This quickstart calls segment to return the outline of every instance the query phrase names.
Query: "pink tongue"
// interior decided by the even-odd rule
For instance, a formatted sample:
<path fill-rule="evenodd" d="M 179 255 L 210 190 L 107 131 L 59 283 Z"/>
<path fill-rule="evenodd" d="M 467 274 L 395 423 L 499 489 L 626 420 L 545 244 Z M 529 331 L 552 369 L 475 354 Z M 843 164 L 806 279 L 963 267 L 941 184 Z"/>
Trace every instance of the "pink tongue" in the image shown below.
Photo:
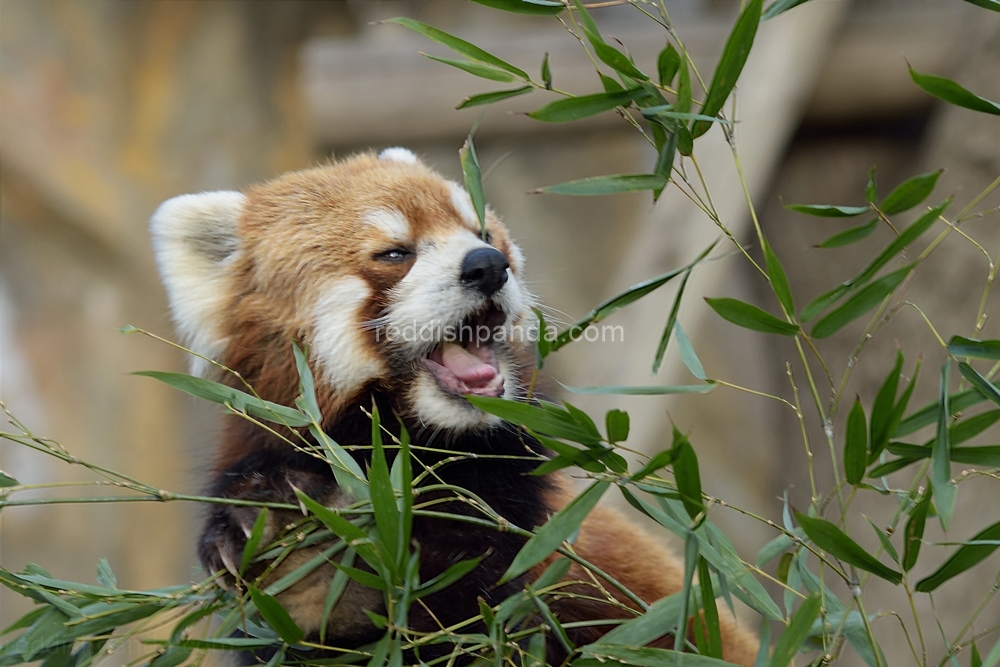
<path fill-rule="evenodd" d="M 497 375 L 496 369 L 473 354 L 460 345 L 453 343 L 444 343 L 442 347 L 442 365 L 468 386 L 476 386 L 486 384 Z"/>

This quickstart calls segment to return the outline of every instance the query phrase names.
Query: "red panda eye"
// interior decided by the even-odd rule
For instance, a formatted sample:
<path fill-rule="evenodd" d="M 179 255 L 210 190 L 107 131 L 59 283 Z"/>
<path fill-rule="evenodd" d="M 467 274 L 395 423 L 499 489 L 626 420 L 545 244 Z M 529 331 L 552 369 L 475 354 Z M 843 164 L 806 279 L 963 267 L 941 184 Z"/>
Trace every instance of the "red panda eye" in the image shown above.
<path fill-rule="evenodd" d="M 392 263 L 396 263 L 404 261 L 410 258 L 413 254 L 413 252 L 404 248 L 394 248 L 378 253 L 374 257 L 374 259 L 381 261 Z"/>
<path fill-rule="evenodd" d="M 493 237 L 492 239 L 492 235 L 488 230 L 485 234 L 484 241 L 489 245 L 493 245 L 492 243 Z"/>

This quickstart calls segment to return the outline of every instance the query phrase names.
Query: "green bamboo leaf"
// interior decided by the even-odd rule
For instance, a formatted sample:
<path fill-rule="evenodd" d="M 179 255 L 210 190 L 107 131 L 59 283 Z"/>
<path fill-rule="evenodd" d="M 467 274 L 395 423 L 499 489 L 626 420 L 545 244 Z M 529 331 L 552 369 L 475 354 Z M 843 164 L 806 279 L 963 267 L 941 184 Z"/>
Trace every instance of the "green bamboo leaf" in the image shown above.
<path fill-rule="evenodd" d="M 481 171 L 473 139 L 474 130 L 468 136 L 460 151 L 460 161 L 464 177 L 464 182 L 478 219 L 482 236 L 485 238 L 485 199 L 483 191 Z"/>
<path fill-rule="evenodd" d="M 950 429 L 950 441 L 953 446 L 966 441 L 978 435 L 1000 420 L 1000 410 L 991 410 L 972 417 L 953 425 Z"/>
<path fill-rule="evenodd" d="M 764 238 L 763 248 L 766 264 L 766 270 L 772 289 L 783 308 L 789 314 L 794 313 L 794 303 L 789 284 L 784 270 L 768 241 Z"/>
<path fill-rule="evenodd" d="M 884 565 L 870 554 L 833 524 L 823 519 L 809 517 L 801 513 L 795 512 L 796 519 L 809 538 L 815 545 L 838 559 L 858 568 L 872 573 L 894 584 L 900 584 L 902 577 L 901 573 Z"/>
<path fill-rule="evenodd" d="M 630 419 L 628 413 L 618 409 L 614 409 L 607 412 L 605 422 L 606 422 L 607 440 L 610 443 L 617 443 L 627 440 L 630 429 Z"/>
<path fill-rule="evenodd" d="M 673 626 L 682 610 L 683 602 L 683 595 L 679 592 L 656 601 L 640 616 L 630 619 L 614 628 L 593 643 L 583 648 L 583 650 L 591 649 L 598 650 L 597 646 L 614 645 L 640 646 L 647 644 L 663 635 L 664 628 L 669 628 Z"/>
<path fill-rule="evenodd" d="M 582 655 L 594 659 L 590 661 L 577 659 L 573 661 L 574 667 L 597 667 L 608 664 L 609 660 L 628 665 L 636 665 L 644 667 L 732 667 L 732 663 L 708 656 L 666 649 L 597 643 L 580 648 Z"/>
<path fill-rule="evenodd" d="M 949 342 L 947 348 L 949 353 L 954 357 L 968 357 L 995 360 L 1000 360 L 1000 340 L 990 340 L 984 341 L 974 340 L 958 336 L 953 336 Z"/>
<path fill-rule="evenodd" d="M 898 383 L 904 359 L 902 353 L 897 351 L 895 366 L 886 377 L 877 394 L 873 403 L 870 430 L 870 442 L 867 463 L 871 465 L 888 442 L 900 420 L 905 406 L 897 410 L 896 395 L 898 388 Z"/>
<path fill-rule="evenodd" d="M 847 482 L 853 485 L 859 484 L 864 477 L 868 455 L 868 445 L 866 417 L 859 397 L 855 402 L 848 416 L 844 453 L 844 469 Z"/>
<path fill-rule="evenodd" d="M 944 77 L 920 73 L 909 66 L 910 76 L 918 86 L 930 94 L 951 104 L 976 111 L 1000 116 L 1000 104 L 979 96 L 966 89 L 955 82 Z M 999 11 L 1000 3 L 990 0 L 965 0 L 969 3 Z"/>
<path fill-rule="evenodd" d="M 649 78 L 631 62 L 628 57 L 613 47 L 605 43 L 598 34 L 593 33 L 585 28 L 584 32 L 591 44 L 595 53 L 600 60 L 616 71 L 634 80 L 641 81 L 645 81 Z"/>
<path fill-rule="evenodd" d="M 21 486 L 20 482 L 13 477 L 7 474 L 0 470 L 0 488 L 5 488 L 15 486 Z"/>
<path fill-rule="evenodd" d="M 956 491 L 955 485 L 951 481 L 951 449 L 949 425 L 951 412 L 949 405 L 949 383 L 951 362 L 947 361 L 942 365 L 939 401 L 937 437 L 932 446 L 930 471 L 929 475 L 936 502 L 936 508 L 943 528 L 947 530 L 954 506 Z"/>
<path fill-rule="evenodd" d="M 662 145 L 659 149 L 656 163 L 654 167 L 654 174 L 661 176 L 668 181 L 671 177 L 676 155 L 678 143 L 678 136 L 677 132 L 670 132 L 665 138 Z M 664 188 L 653 189 L 654 202 L 660 197 Z M 652 125 L 654 135 L 661 129 L 657 124 Z"/>
<path fill-rule="evenodd" d="M 662 451 L 655 455 L 632 476 L 632 481 L 637 482 L 659 470 L 673 463 L 676 456 L 676 450 L 672 448 L 671 449 Z"/>
<path fill-rule="evenodd" d="M 875 173 L 876 175 L 876 168 L 872 167 L 869 171 L 869 178 L 865 190 L 866 201 L 870 203 L 875 203 L 877 196 L 877 187 Z"/>
<path fill-rule="evenodd" d="M 666 47 L 658 54 L 657 65 L 658 74 L 661 85 L 669 87 L 677 73 L 680 65 L 680 55 L 672 44 L 668 43 Z"/>
<path fill-rule="evenodd" d="M 911 511 L 904 530 L 904 551 L 902 563 L 903 570 L 909 572 L 916 563 L 922 544 L 922 540 L 931 499 L 932 492 L 928 489 Z"/>
<path fill-rule="evenodd" d="M 919 175 L 909 179 L 895 188 L 883 201 L 879 207 L 884 214 L 890 215 L 909 210 L 923 201 L 930 195 L 941 173 L 940 171 Z"/>
<path fill-rule="evenodd" d="M 910 264 L 871 283 L 830 313 L 819 320 L 813 328 L 811 334 L 816 338 L 826 338 L 861 316 L 873 309 L 892 293 L 914 268 L 916 264 Z"/>
<path fill-rule="evenodd" d="M 268 508 L 261 508 L 255 521 L 244 547 L 239 571 L 241 575 L 244 573 L 252 560 L 257 554 L 267 522 L 268 512 Z"/>
<path fill-rule="evenodd" d="M 611 484 L 605 480 L 594 483 L 562 509 L 557 512 L 533 535 L 519 552 L 499 582 L 504 583 L 522 574 L 545 559 L 567 539 L 572 533 L 579 529 L 582 522 Z"/>
<path fill-rule="evenodd" d="M 480 4 L 497 9 L 514 13 L 549 16 L 557 14 L 564 9 L 564 3 L 551 0 L 472 0 Z"/>
<path fill-rule="evenodd" d="M 882 543 L 882 547 L 892 560 L 894 560 L 898 566 L 899 564 L 899 555 L 896 550 L 885 531 L 875 525 L 875 522 L 865 516 L 875 533 L 875 537 Z"/>
<path fill-rule="evenodd" d="M 562 624 L 554 614 L 546 603 L 537 595 L 530 584 L 525 586 L 526 592 L 538 611 L 542 621 L 549 630 L 557 639 L 567 654 L 573 654 L 575 648 Z"/>
<path fill-rule="evenodd" d="M 818 217 L 838 218 L 849 217 L 854 217 L 865 213 L 871 210 L 869 206 L 852 206 L 791 204 L 785 206 L 785 208 L 797 212 Z"/>
<path fill-rule="evenodd" d="M 179 641 L 177 645 L 184 648 L 193 649 L 226 650 L 245 650 L 273 648 L 273 639 L 260 639 L 241 637 L 219 637 L 221 638 L 203 639 L 187 639 Z"/>
<path fill-rule="evenodd" d="M 956 463 L 992 468 L 1000 467 L 1000 446 L 978 446 L 974 447 L 953 447 L 951 451 L 951 460 Z"/>
<path fill-rule="evenodd" d="M 583 318 L 557 336 L 551 343 L 550 351 L 555 351 L 567 344 L 581 337 L 587 327 L 603 320 L 617 310 L 630 304 L 640 299 L 701 262 L 716 245 L 717 240 L 703 250 L 690 264 L 657 277 L 637 284 L 614 296 L 599 305 Z"/>
<path fill-rule="evenodd" d="M 170 646 L 162 653 L 158 655 L 149 663 L 149 667 L 176 667 L 186 661 L 194 649 L 175 646 Z"/>
<path fill-rule="evenodd" d="M 1000 12 L 1000 1 L 996 0 L 965 0 L 965 1 L 982 8 L 987 9 L 998 12 Z"/>
<path fill-rule="evenodd" d="M 809 635 L 814 622 L 818 617 L 821 609 L 822 599 L 820 595 L 814 594 L 808 597 L 799 607 L 785 630 L 778 639 L 768 667 L 786 667 L 795 655 L 802 647 Z"/>
<path fill-rule="evenodd" d="M 379 539 L 390 557 L 391 569 L 397 574 L 401 575 L 407 554 L 407 543 L 400 543 L 401 531 L 401 519 L 394 490 L 391 481 L 382 438 L 379 411 L 373 406 L 371 413 L 371 435 L 372 453 L 369 471 L 370 497 Z"/>
<path fill-rule="evenodd" d="M 724 319 L 747 329 L 786 336 L 794 336 L 800 332 L 798 325 L 786 322 L 775 317 L 755 306 L 732 298 L 705 298 L 706 302 Z"/>
<path fill-rule="evenodd" d="M 151 377 L 193 396 L 231 407 L 234 411 L 243 412 L 257 418 L 294 427 L 307 426 L 311 421 L 298 410 L 260 399 L 247 393 L 210 380 L 185 374 L 156 371 L 135 371 L 133 375 Z"/>
<path fill-rule="evenodd" d="M 486 64 L 468 60 L 463 60 L 443 57 L 425 53 L 420 53 L 427 58 L 456 68 L 481 78 L 504 83 L 516 82 L 520 78 L 507 71 Z"/>
<path fill-rule="evenodd" d="M 848 229 L 831 236 L 817 245 L 818 248 L 832 248 L 845 246 L 857 242 L 866 238 L 872 234 L 877 226 L 879 219 L 875 218 L 866 224 Z"/>
<path fill-rule="evenodd" d="M 528 194 L 556 194 L 582 196 L 597 196 L 647 190 L 661 190 L 667 185 L 667 178 L 662 175 L 654 174 L 621 174 L 614 175 L 591 177 L 539 188 L 531 190 Z"/>
<path fill-rule="evenodd" d="M 470 96 L 464 99 L 460 104 L 456 106 L 456 109 L 463 109 L 483 105 L 490 104 L 532 92 L 533 86 L 524 86 L 522 87 L 510 90 L 489 92 Z"/>
<path fill-rule="evenodd" d="M 337 513 L 312 499 L 298 489 L 293 489 L 300 503 L 326 526 L 358 553 L 368 564 L 378 571 L 383 568 L 382 559 L 378 549 L 371 541 L 366 532 Z"/>
<path fill-rule="evenodd" d="M 701 380 L 707 381 L 707 377 L 702 364 L 700 360 L 695 352 L 691 343 L 680 324 L 676 323 L 674 332 L 676 341 L 677 341 L 680 355 L 682 361 L 692 375 Z"/>
<path fill-rule="evenodd" d="M 469 395 L 465 397 L 474 406 L 485 412 L 499 417 L 513 424 L 523 426 L 539 433 L 580 443 L 588 446 L 599 445 L 601 441 L 600 436 L 595 436 L 577 423 L 567 411 L 553 404 L 545 404 L 533 405 L 507 399 Z"/>
<path fill-rule="evenodd" d="M 936 421 L 937 415 L 938 403 L 936 401 L 928 404 L 902 421 L 893 434 L 893 438 L 902 438 Z M 949 404 L 952 412 L 952 416 L 968 408 L 987 400 L 986 396 L 977 389 L 973 388 L 951 394 L 949 398 Z M 993 391 L 997 392 L 1000 401 L 1000 389 L 993 385 Z"/>
<path fill-rule="evenodd" d="M 652 374 L 656 375 L 658 372 L 667 349 L 668 344 L 677 320 L 677 317 L 686 286 L 691 274 L 690 269 L 682 279 L 676 295 L 655 355 L 652 367 Z"/>
<path fill-rule="evenodd" d="M 482 556 L 457 562 L 448 567 L 445 571 L 418 587 L 412 594 L 414 599 L 416 599 L 427 596 L 445 589 L 452 585 L 464 577 L 476 568 L 482 560 Z"/>
<path fill-rule="evenodd" d="M 1000 541 L 1000 521 L 981 531 L 969 540 L 970 544 L 964 544 L 934 573 L 917 583 L 916 588 L 917 592 L 931 592 L 937 588 L 943 583 L 976 565 L 994 552 L 1000 544 L 976 543 L 980 542 L 995 542 Z"/>
<path fill-rule="evenodd" d="M 793 8 L 805 3 L 808 0 L 774 0 L 763 13 L 761 19 L 762 21 L 770 19 Z"/>
<path fill-rule="evenodd" d="M 552 74 L 549 63 L 549 54 L 547 51 L 543 58 L 540 74 L 546 90 L 552 90 L 553 84 Z"/>
<path fill-rule="evenodd" d="M 261 591 L 250 584 L 248 588 L 253 602 L 261 616 L 278 634 L 286 644 L 293 645 L 301 641 L 304 636 L 303 632 L 276 598 Z"/>
<path fill-rule="evenodd" d="M 712 582 L 711 569 L 707 561 L 703 557 L 698 557 L 698 578 L 701 590 L 701 602 L 704 624 L 706 628 L 708 637 L 707 645 L 703 651 L 699 644 L 699 650 L 702 654 L 721 659 L 723 658 L 721 632 L 718 607 L 715 602 L 716 596 Z M 703 633 L 697 632 L 697 637 L 701 638 Z M 695 616 L 698 621 L 703 619 L 699 616 Z"/>
<path fill-rule="evenodd" d="M 717 385 L 713 384 L 685 385 L 659 386 L 632 386 L 606 385 L 587 387 L 576 387 L 560 384 L 563 388 L 572 393 L 579 394 L 604 395 L 661 395 L 684 394 L 704 394 L 715 390 Z"/>
<path fill-rule="evenodd" d="M 601 93 L 567 98 L 554 101 L 526 114 L 530 117 L 543 122 L 567 122 L 589 117 L 619 107 L 627 107 L 632 101 L 648 97 L 650 93 L 642 88 L 619 92 Z"/>
<path fill-rule="evenodd" d="M 701 486 L 699 469 L 696 455 L 687 437 L 674 426 L 672 449 L 674 453 L 673 467 L 677 486 L 681 499 L 688 514 L 693 521 L 705 512 Z"/>
<path fill-rule="evenodd" d="M 598 73 L 605 92 L 608 93 L 617 93 L 624 92 L 625 88 L 616 80 L 602 73 Z"/>
<path fill-rule="evenodd" d="M 761 16 L 763 0 L 749 0 L 736 22 L 724 48 L 703 104 L 702 113 L 708 116 L 717 116 L 736 84 L 752 47 Z M 692 124 L 691 131 L 693 138 L 701 136 L 711 127 L 711 123 L 699 121 Z"/>
<path fill-rule="evenodd" d="M 1000 389 L 976 371 L 968 364 L 960 361 L 959 366 L 962 376 L 972 384 L 983 396 L 997 404 L 1000 405 Z"/>
<path fill-rule="evenodd" d="M 420 34 L 431 40 L 441 44 L 473 61 L 489 65 L 507 72 L 528 82 L 531 78 L 523 71 L 470 43 L 431 26 L 409 18 L 401 17 L 395 17 L 386 21 L 386 23 L 395 23 Z"/>
<path fill-rule="evenodd" d="M 112 589 L 117 588 L 118 585 L 117 578 L 113 572 L 107 558 L 102 558 L 98 561 L 96 581 L 101 585 Z"/>

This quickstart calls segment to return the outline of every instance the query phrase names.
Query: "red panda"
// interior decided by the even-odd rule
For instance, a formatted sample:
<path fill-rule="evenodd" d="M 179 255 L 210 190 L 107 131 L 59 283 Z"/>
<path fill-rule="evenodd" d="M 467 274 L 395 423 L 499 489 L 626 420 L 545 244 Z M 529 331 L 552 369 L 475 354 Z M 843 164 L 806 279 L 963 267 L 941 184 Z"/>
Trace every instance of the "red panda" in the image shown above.
<path fill-rule="evenodd" d="M 155 253 L 177 328 L 193 351 L 237 372 L 265 399 L 290 406 L 299 392 L 292 340 L 307 345 L 325 431 L 342 446 L 370 444 L 371 422 L 364 409 L 376 404 L 382 414 L 398 416 L 419 449 L 412 455 L 425 465 L 439 464 L 439 480 L 471 491 L 510 523 L 528 529 L 541 525 L 571 497 L 561 475 L 531 476 L 543 447 L 510 425 L 471 406 L 465 394 L 523 399 L 533 360 L 532 343 L 514 329 L 534 327 L 533 298 L 523 283 L 524 258 L 499 219 L 487 210 L 484 234 L 466 189 L 438 175 L 407 149 L 392 148 L 284 176 L 241 192 L 211 192 L 177 197 L 162 204 L 150 221 Z M 543 571 L 544 563 L 519 579 L 496 585 L 525 541 L 514 533 L 425 517 L 414 521 L 413 539 L 420 548 L 420 580 L 427 581 L 462 559 L 484 557 L 478 569 L 413 608 L 409 622 L 414 629 L 429 631 L 477 616 L 479 599 L 495 606 Z M 294 488 L 332 508 L 349 503 L 326 464 L 289 446 L 277 435 L 232 415 L 227 421 L 210 480 L 210 493 L 218 497 L 296 503 Z M 670 553 L 611 509 L 598 508 L 583 522 L 574 549 L 649 603 L 682 589 L 683 565 Z M 254 508 L 219 504 L 209 510 L 198 545 L 200 560 L 208 571 L 236 571 L 257 513 Z M 353 648 L 381 636 L 364 611 L 382 611 L 383 594 L 352 581 L 326 619 L 326 643 Z M 279 595 L 279 600 L 306 634 L 318 635 L 333 565 L 323 565 Z M 552 610 L 563 622 L 623 618 L 629 612 L 604 600 L 577 565 L 567 575 L 585 595 L 554 600 Z M 722 610 L 724 658 L 741 665 L 753 664 L 758 641 Z M 578 646 L 597 640 L 609 625 L 571 629 L 569 638 Z M 317 554 L 315 546 L 297 550 L 272 573 L 276 577 Z M 271 512 L 264 538 L 271 539 L 296 518 L 291 513 Z M 192 373 L 212 376 L 212 366 L 196 358 Z M 559 646 L 551 646 L 550 659 L 560 661 Z M 475 457 L 449 457 L 450 452 L 471 452 Z M 458 505 L 451 512 L 468 514 L 472 510 Z M 654 645 L 670 647 L 671 636 Z"/>

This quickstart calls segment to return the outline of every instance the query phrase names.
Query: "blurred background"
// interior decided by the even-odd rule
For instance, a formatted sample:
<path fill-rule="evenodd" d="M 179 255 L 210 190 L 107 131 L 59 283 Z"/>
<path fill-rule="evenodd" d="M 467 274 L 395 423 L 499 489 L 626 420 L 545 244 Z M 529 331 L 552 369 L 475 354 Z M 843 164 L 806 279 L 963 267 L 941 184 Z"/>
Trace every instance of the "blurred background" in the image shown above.
<path fill-rule="evenodd" d="M 558 20 L 502 14 L 464 0 L 210 2 L 132 0 L 0 0 L 0 399 L 36 434 L 54 439 L 78 456 L 175 492 L 198 493 L 217 433 L 216 412 L 131 370 L 184 370 L 186 360 L 168 345 L 118 331 L 126 323 L 172 338 L 165 297 L 153 264 L 145 223 L 159 202 L 185 192 L 232 189 L 359 150 L 406 144 L 448 176 L 461 180 L 457 151 L 483 108 L 456 112 L 453 107 L 470 94 L 504 88 L 417 55 L 448 51 L 382 19 L 404 14 L 451 32 L 536 75 L 547 51 L 557 87 L 580 93 L 599 89 L 591 64 Z M 864 266 L 892 235 L 882 228 L 863 249 L 821 250 L 811 246 L 854 223 L 792 215 L 781 203 L 861 204 L 869 167 L 876 167 L 881 195 L 911 175 L 945 167 L 933 203 L 953 194 L 962 207 L 1000 174 L 1000 119 L 935 103 L 911 82 L 906 68 L 947 76 L 988 99 L 1000 100 L 1000 16 L 956 0 L 815 0 L 762 26 L 737 93 L 737 140 L 750 191 L 800 306 Z M 599 174 L 649 172 L 656 157 L 638 134 L 615 114 L 565 126 L 539 123 L 517 113 L 535 109 L 551 99 L 537 92 L 485 110 L 477 138 L 487 196 L 529 256 L 528 280 L 543 302 L 568 323 L 628 285 L 685 264 L 721 232 L 674 189 L 654 205 L 647 193 L 583 199 L 525 194 L 531 188 Z M 598 416 L 612 406 L 632 413 L 632 446 L 652 452 L 669 444 L 671 422 L 689 433 L 700 459 L 705 491 L 764 517 L 779 520 L 784 492 L 799 509 L 809 504 L 806 456 L 798 421 L 786 405 L 748 393 L 723 388 L 708 396 L 570 399 Z M 92 582 L 99 557 L 107 557 L 123 588 L 147 588 L 198 579 L 193 548 L 200 508 L 179 502 L 107 505 L 41 505 L 0 511 L 0 563 L 11 571 L 37 561 L 59 578 Z M 733 296 L 779 310 L 747 263 L 734 256 L 697 269 L 679 317 L 711 376 L 761 392 L 792 398 L 785 364 L 797 358 L 787 341 L 739 329 L 715 317 L 700 296 Z M 658 377 L 649 368 L 674 296 L 667 288 L 608 321 L 624 326 L 625 344 L 577 343 L 552 357 L 546 367 L 550 395 L 567 398 L 561 386 L 691 383 L 672 346 Z M 906 292 L 945 335 L 971 335 L 990 263 L 979 248 L 953 234 L 920 270 Z M 906 374 L 921 355 L 926 369 L 911 406 L 933 400 L 943 351 L 915 309 L 904 309 L 868 346 L 847 387 L 869 405 L 899 346 L 906 355 Z M 705 77 L 709 77 L 738 11 L 737 0 L 667 0 L 678 31 Z M 729 147 L 715 128 L 697 146 L 696 154 L 725 224 L 743 240 L 752 242 L 749 213 Z M 651 70 L 666 38 L 662 29 L 630 6 L 593 10 L 604 35 L 622 40 L 641 66 Z M 1000 496 L 994 479 L 962 483 L 951 539 L 963 539 L 997 518 Z M 0 467 L 26 484 L 91 479 L 90 473 L 0 442 Z M 941 622 L 964 620 L 987 587 L 990 566 L 981 566 L 935 597 Z M 748 561 L 774 533 L 764 525 L 719 507 L 712 514 Z M 820 347 L 838 382 L 865 325 L 860 321 Z M 995 218 L 984 218 L 967 229 L 990 252 L 1000 247 Z M 27 611 L 26 600 L 1 590 L 0 627 Z M 828 490 L 830 477 L 822 431 L 813 419 L 819 485 Z M 886 618 L 887 654 L 908 658 L 899 624 Z M 888 523 L 896 503 L 875 501 L 870 516 L 877 523 Z M 946 555 L 938 548 L 917 565 L 917 574 L 929 573 Z M 997 603 L 979 620 L 986 629 L 1000 621 Z M 882 587 L 874 582 L 868 612 L 878 612 Z M 885 608 L 903 608 L 894 591 L 885 586 Z M 1000 337 L 989 319 L 983 337 Z M 1000 205 L 993 195 L 979 209 Z"/>

